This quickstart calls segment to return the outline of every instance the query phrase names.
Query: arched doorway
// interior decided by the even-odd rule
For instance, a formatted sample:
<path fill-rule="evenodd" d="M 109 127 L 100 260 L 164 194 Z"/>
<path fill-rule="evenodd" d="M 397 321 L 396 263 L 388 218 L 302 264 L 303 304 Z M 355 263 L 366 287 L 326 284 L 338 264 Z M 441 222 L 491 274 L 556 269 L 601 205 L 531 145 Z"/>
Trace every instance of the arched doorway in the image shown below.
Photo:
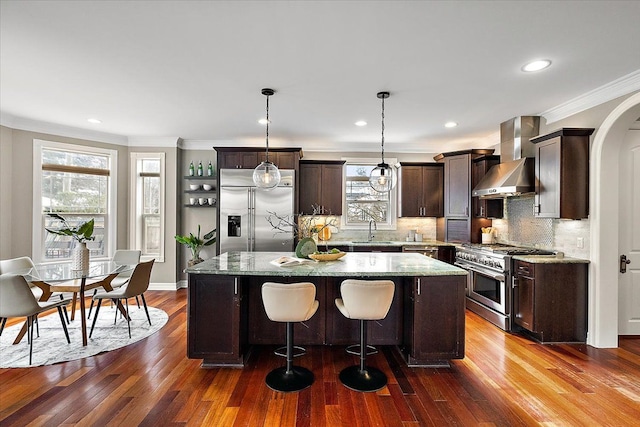
<path fill-rule="evenodd" d="M 596 133 L 591 152 L 590 183 L 590 205 L 591 218 L 590 225 L 591 239 L 590 252 L 591 256 L 589 288 L 589 334 L 587 343 L 593 347 L 618 347 L 618 236 L 619 199 L 617 165 L 620 147 L 626 133 L 630 127 L 640 116 L 640 93 L 636 93 L 624 101 L 609 114 Z"/>

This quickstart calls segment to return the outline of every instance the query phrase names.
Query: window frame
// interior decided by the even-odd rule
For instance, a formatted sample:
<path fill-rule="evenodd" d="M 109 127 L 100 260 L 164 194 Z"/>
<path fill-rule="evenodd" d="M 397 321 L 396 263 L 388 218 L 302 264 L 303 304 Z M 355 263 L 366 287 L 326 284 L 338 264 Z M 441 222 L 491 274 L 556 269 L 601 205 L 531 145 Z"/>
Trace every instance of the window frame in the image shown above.
<path fill-rule="evenodd" d="M 130 152 L 130 185 L 129 218 L 129 247 L 133 249 L 138 249 L 142 251 L 141 256 L 141 261 L 148 261 L 153 259 L 157 262 L 165 262 L 165 232 L 166 210 L 166 154 L 162 152 Z M 150 174 L 142 172 L 142 162 L 145 160 L 160 160 L 160 170 L 159 174 L 160 182 L 160 187 L 159 191 L 160 195 L 159 208 L 160 226 L 160 241 L 159 254 L 145 254 L 142 243 L 143 243 L 142 235 L 144 227 L 144 222 L 140 219 L 145 216 L 143 209 L 143 194 L 144 190 L 143 185 L 144 178 Z"/>
<path fill-rule="evenodd" d="M 347 224 L 348 203 L 347 198 L 347 167 L 351 165 L 360 165 L 375 166 L 380 163 L 380 158 L 350 158 L 344 157 L 340 159 L 345 161 L 342 186 L 343 198 L 343 210 L 340 222 L 340 228 L 344 230 L 368 230 L 369 224 Z M 376 222 L 377 229 L 382 230 L 397 230 L 397 198 L 398 186 L 396 181 L 396 186 L 390 191 L 389 206 L 389 220 L 384 223 L 380 223 Z M 388 158 L 384 160 L 393 167 L 397 162 L 397 158 Z M 396 167 L 396 174 L 399 172 Z"/>
<path fill-rule="evenodd" d="M 32 223 L 33 227 L 32 238 L 32 258 L 35 263 L 56 263 L 62 260 L 44 260 L 44 254 L 46 233 L 43 222 L 44 218 L 42 200 L 42 174 L 43 170 L 42 155 L 43 149 L 51 149 L 83 154 L 108 156 L 109 160 L 109 169 L 107 189 L 107 211 L 105 215 L 105 226 L 107 230 L 105 234 L 106 244 L 103 257 L 91 257 L 96 260 L 105 260 L 111 257 L 117 246 L 117 176 L 118 154 L 117 150 L 67 143 L 37 139 L 33 139 L 33 178 L 32 191 L 33 195 L 32 202 Z M 70 258 L 62 261 L 63 262 L 70 262 Z"/>

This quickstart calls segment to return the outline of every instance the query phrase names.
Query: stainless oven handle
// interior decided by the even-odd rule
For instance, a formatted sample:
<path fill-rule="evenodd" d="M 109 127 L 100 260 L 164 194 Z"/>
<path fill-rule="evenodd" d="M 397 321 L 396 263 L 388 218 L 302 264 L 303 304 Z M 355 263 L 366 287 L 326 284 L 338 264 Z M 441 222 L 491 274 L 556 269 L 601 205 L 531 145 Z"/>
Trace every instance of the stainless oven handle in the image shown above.
<path fill-rule="evenodd" d="M 468 265 L 462 265 L 455 263 L 455 265 L 470 271 L 487 276 L 495 280 L 497 280 L 503 282 L 505 281 L 505 276 L 502 274 L 496 274 L 496 273 L 477 268 L 476 266 L 472 267 Z"/>

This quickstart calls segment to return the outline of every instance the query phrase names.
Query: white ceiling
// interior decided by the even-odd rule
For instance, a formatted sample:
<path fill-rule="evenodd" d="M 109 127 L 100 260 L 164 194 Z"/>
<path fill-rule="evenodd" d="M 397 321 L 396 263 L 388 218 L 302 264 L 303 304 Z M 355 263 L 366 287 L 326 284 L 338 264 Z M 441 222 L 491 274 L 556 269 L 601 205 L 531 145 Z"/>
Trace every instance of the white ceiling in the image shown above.
<path fill-rule="evenodd" d="M 640 81 L 640 1 L 483 1 L 455 2 L 417 1 L 278 1 L 43 1 L 0 1 L 0 107 L 2 123 L 44 123 L 128 139 L 146 137 L 206 140 L 207 144 L 264 145 L 264 127 L 256 123 L 265 114 L 265 98 L 260 92 L 264 86 L 277 90 L 270 100 L 270 141 L 273 146 L 301 146 L 306 150 L 377 151 L 380 143 L 380 101 L 375 94 L 383 89 L 392 93 L 385 103 L 385 150 L 436 152 L 495 144 L 499 123 L 517 115 L 539 115 L 620 79 L 627 83 Z M 519 70 L 524 63 L 539 57 L 553 60 L 552 68 L 527 75 Z M 452 119 L 460 125 L 448 130 L 442 125 Z M 355 127 L 355 120 L 368 120 L 366 128 Z M 86 122 L 92 116 L 103 121 L 98 126 Z"/>

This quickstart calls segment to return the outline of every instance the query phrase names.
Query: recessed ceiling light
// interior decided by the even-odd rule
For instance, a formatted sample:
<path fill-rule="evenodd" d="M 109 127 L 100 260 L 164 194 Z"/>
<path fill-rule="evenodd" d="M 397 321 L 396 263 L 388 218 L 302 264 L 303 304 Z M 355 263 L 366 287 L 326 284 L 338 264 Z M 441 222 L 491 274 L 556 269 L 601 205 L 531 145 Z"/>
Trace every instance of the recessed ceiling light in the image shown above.
<path fill-rule="evenodd" d="M 94 124 L 101 124 L 102 122 L 101 120 L 94 118 L 91 118 L 87 119 L 88 122 Z"/>
<path fill-rule="evenodd" d="M 457 122 L 451 121 L 450 121 L 446 123 L 445 124 L 444 126 L 448 128 L 452 128 L 457 126 L 458 125 Z"/>
<path fill-rule="evenodd" d="M 367 124 L 367 122 L 363 120 L 359 120 L 354 123 L 355 125 L 360 127 L 368 125 Z"/>
<path fill-rule="evenodd" d="M 271 122 L 265 118 L 262 118 L 258 120 L 258 123 L 264 125 L 268 124 L 269 123 Z"/>
<path fill-rule="evenodd" d="M 522 71 L 527 72 L 532 72 L 539 71 L 548 67 L 552 64 L 550 60 L 545 59 L 543 60 L 536 60 L 526 64 L 522 67 Z"/>

